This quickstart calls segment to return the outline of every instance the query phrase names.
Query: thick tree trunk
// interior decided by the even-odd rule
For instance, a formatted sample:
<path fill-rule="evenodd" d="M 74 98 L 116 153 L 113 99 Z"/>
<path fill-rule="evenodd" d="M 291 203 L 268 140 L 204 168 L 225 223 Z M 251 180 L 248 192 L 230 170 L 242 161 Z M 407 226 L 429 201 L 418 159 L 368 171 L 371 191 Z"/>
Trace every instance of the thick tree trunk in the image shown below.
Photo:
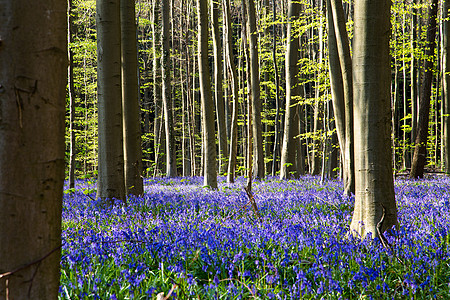
<path fill-rule="evenodd" d="M 122 95 L 121 88 L 121 50 L 120 17 L 120 0 L 98 0 L 97 5 L 97 51 L 98 59 L 97 76 L 98 80 L 97 84 L 98 98 L 98 173 L 97 196 L 103 202 L 107 199 L 114 199 L 125 200 L 124 162 L 123 145 Z"/>
<path fill-rule="evenodd" d="M 225 104 L 223 94 L 223 82 L 222 78 L 223 74 L 222 53 L 222 44 L 219 26 L 219 9 L 218 0 L 213 0 L 211 5 L 212 15 L 212 31 L 214 55 L 214 76 L 215 98 L 217 125 L 218 135 L 217 133 L 219 148 L 219 174 L 225 173 L 226 167 L 226 161 L 228 156 L 227 143 L 227 137 L 225 113 Z"/>
<path fill-rule="evenodd" d="M 265 170 L 262 132 L 261 113 L 260 86 L 258 47 L 257 39 L 258 35 L 256 25 L 256 14 L 254 0 L 246 0 L 247 14 L 248 20 L 247 25 L 249 38 L 251 78 L 251 98 L 252 104 L 253 136 L 254 141 L 253 144 L 254 161 L 253 166 L 253 175 L 258 179 L 263 179 L 265 175 Z"/>
<path fill-rule="evenodd" d="M 371 1 L 357 0 L 355 4 L 354 30 L 353 73 L 354 113 L 355 138 L 355 207 L 350 228 L 353 233 L 363 238 L 370 233 L 373 238 L 397 225 L 397 211 L 395 199 L 391 156 L 390 129 L 390 85 L 391 79 L 389 45 L 390 33 L 390 0 Z"/>
<path fill-rule="evenodd" d="M 217 161 L 216 156 L 215 132 L 214 111 L 214 103 L 212 98 L 209 66 L 208 57 L 208 13 L 206 1 L 197 0 L 198 16 L 198 55 L 201 97 L 202 119 L 202 129 L 204 136 L 203 142 L 204 156 L 204 163 L 203 167 L 204 171 L 204 185 L 213 189 L 217 189 L 217 172 L 216 165 Z"/>
<path fill-rule="evenodd" d="M 432 89 L 433 73 L 434 57 L 435 43 L 437 28 L 436 20 L 438 8 L 438 0 L 433 0 L 429 12 L 428 19 L 429 17 L 427 35 L 427 46 L 425 50 L 424 71 L 423 80 L 421 84 L 420 100 L 419 105 L 419 117 L 417 127 L 417 132 L 415 142 L 414 154 L 410 174 L 410 178 L 422 178 L 424 173 L 424 169 L 426 161 L 426 151 L 428 135 L 429 113 Z"/>
<path fill-rule="evenodd" d="M 162 96 L 164 108 L 164 119 L 166 138 L 166 177 L 177 177 L 176 154 L 174 132 L 172 106 L 173 108 L 171 94 L 172 90 L 171 86 L 170 65 L 170 18 L 169 20 L 170 12 L 170 5 L 169 1 L 162 1 L 162 54 L 162 61 L 161 65 L 162 75 Z"/>
<path fill-rule="evenodd" d="M 0 274 L 15 272 L 0 279 L 0 299 L 57 299 L 59 290 L 61 241 L 61 217 L 64 177 L 65 131 L 65 111 L 67 67 L 67 1 L 16 0 L 12 1 L 0 1 L 0 35 L 1 39 L 0 62 L 0 235 Z"/>
<path fill-rule="evenodd" d="M 121 14 L 121 37 L 122 71 L 122 97 L 123 119 L 124 153 L 124 169 L 126 193 L 133 195 L 143 195 L 142 162 L 141 135 L 139 92 L 138 73 L 139 75 L 138 64 L 135 7 L 135 0 L 121 0 L 120 6 Z"/>
<path fill-rule="evenodd" d="M 299 116 L 298 104 L 295 101 L 296 97 L 300 96 L 300 88 L 298 84 L 297 73 L 298 75 L 299 39 L 294 36 L 293 23 L 298 18 L 300 10 L 300 3 L 293 0 L 290 0 L 288 16 L 289 16 L 288 25 L 286 59 L 286 104 L 285 113 L 284 136 L 281 153 L 280 179 L 286 179 L 292 177 L 298 177 L 296 162 L 296 157 L 299 140 L 297 136 L 299 132 L 299 124 L 298 120 Z"/>

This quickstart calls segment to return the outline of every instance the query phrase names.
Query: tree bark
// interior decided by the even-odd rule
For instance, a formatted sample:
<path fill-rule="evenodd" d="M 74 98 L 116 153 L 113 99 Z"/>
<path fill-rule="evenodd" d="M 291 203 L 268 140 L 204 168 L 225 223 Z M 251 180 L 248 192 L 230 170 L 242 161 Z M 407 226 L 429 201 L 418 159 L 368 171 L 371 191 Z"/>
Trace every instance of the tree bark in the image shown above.
<path fill-rule="evenodd" d="M 197 0 L 198 16 L 198 56 L 200 83 L 202 116 L 202 125 L 204 137 L 203 141 L 204 157 L 204 185 L 213 189 L 217 188 L 216 150 L 215 135 L 214 108 L 214 103 L 212 98 L 208 54 L 208 13 L 206 1 Z"/>
<path fill-rule="evenodd" d="M 143 195 L 142 160 L 140 112 L 138 75 L 139 74 L 136 29 L 135 0 L 121 0 L 120 4 L 121 16 L 121 43 L 122 65 L 122 97 L 123 119 L 124 153 L 124 170 L 126 193 L 132 195 Z"/>
<path fill-rule="evenodd" d="M 68 60 L 67 53 L 67 1 L 35 1 L 13 0 L 0 2 L 0 144 L 0 274 L 14 272 L 0 279 L 0 299 L 57 299 L 60 280 L 61 218 L 64 176 L 65 142 L 65 124 L 66 84 Z"/>
<path fill-rule="evenodd" d="M 227 137 L 225 113 L 225 104 L 223 94 L 223 82 L 222 78 L 223 74 L 222 53 L 222 44 L 219 26 L 219 9 L 218 0 L 212 0 L 211 11 L 212 9 L 212 32 L 214 55 L 214 76 L 215 98 L 215 102 L 217 123 L 219 152 L 219 174 L 224 173 L 226 168 L 226 161 L 228 156 L 227 143 Z"/>
<path fill-rule="evenodd" d="M 161 65 L 162 75 L 162 95 L 164 110 L 164 119 L 166 138 L 166 177 L 176 177 L 177 175 L 176 157 L 174 132 L 172 107 L 173 107 L 171 95 L 172 90 L 171 86 L 170 63 L 170 5 L 169 1 L 162 1 L 162 20 L 161 24 L 162 30 L 162 61 Z"/>
<path fill-rule="evenodd" d="M 69 61 L 68 72 L 68 85 L 69 107 L 70 118 L 69 123 L 70 140 L 69 177 L 69 187 L 74 189 L 75 185 L 76 149 L 75 122 L 75 90 L 74 86 L 73 65 L 73 53 L 71 44 L 73 36 L 76 32 L 75 27 L 73 23 L 73 15 L 72 17 L 74 6 L 73 8 L 72 0 L 68 0 L 68 57 Z"/>
<path fill-rule="evenodd" d="M 344 184 L 344 195 L 349 196 L 355 193 L 355 177 L 354 156 L 354 140 L 353 101 L 353 95 L 352 62 L 348 37 L 346 29 L 345 15 L 343 10 L 342 1 L 338 0 L 331 0 L 331 5 L 338 55 L 341 69 L 344 100 L 345 122 L 345 147 L 343 148 Z"/>
<path fill-rule="evenodd" d="M 414 153 L 410 174 L 410 178 L 422 178 L 424 173 L 424 169 L 426 161 L 426 152 L 428 133 L 429 116 L 430 104 L 432 89 L 433 73 L 434 57 L 435 43 L 437 28 L 436 20 L 438 7 L 438 0 L 433 0 L 429 9 L 427 37 L 427 45 L 425 50 L 424 71 L 423 82 L 422 80 L 419 103 L 419 116 L 416 135 Z"/>
<path fill-rule="evenodd" d="M 285 113 L 284 136 L 281 154 L 280 179 L 286 179 L 292 177 L 297 178 L 299 175 L 297 171 L 296 160 L 297 148 L 299 148 L 299 141 L 298 137 L 299 129 L 299 124 L 298 120 L 299 116 L 299 112 L 297 100 L 300 95 L 300 89 L 297 77 L 298 73 L 299 43 L 299 38 L 294 36 L 293 22 L 299 17 L 300 5 L 297 1 L 291 0 L 289 2 L 287 42 L 288 41 L 286 53 L 286 104 Z"/>
<path fill-rule="evenodd" d="M 390 137 L 391 133 L 390 122 L 391 113 L 390 106 L 390 88 L 391 76 L 389 47 L 390 31 L 390 0 L 371 1 L 357 0 L 355 4 L 354 29 L 353 75 L 354 114 L 355 137 L 355 206 L 350 227 L 352 234 L 365 238 L 370 233 L 372 238 L 377 236 L 397 225 L 397 210 L 394 191 Z"/>
<path fill-rule="evenodd" d="M 448 11 L 450 8 L 450 2 L 447 0 L 445 0 L 443 4 L 443 14 L 442 18 L 443 22 L 442 35 L 443 42 L 442 53 L 442 85 L 443 127 L 443 153 L 444 173 L 450 174 L 450 105 L 450 60 L 449 56 L 450 52 L 449 46 L 450 38 L 449 22 L 447 19 L 448 15 Z"/>
<path fill-rule="evenodd" d="M 120 22 L 120 0 L 99 0 L 97 3 L 97 51 L 98 59 L 97 76 L 98 80 L 97 84 L 98 100 L 98 173 L 97 196 L 102 201 L 116 199 L 125 201 L 124 159 L 123 148 L 123 132 L 121 78 L 121 45 Z"/>
<path fill-rule="evenodd" d="M 224 31 L 225 35 L 226 51 L 226 60 L 229 74 L 230 74 L 232 93 L 233 98 L 232 111 L 232 117 L 230 129 L 231 134 L 230 139 L 230 147 L 228 163 L 227 176 L 227 183 L 234 183 L 236 163 L 237 149 L 237 139 L 238 131 L 237 133 L 238 107 L 238 86 L 235 63 L 234 60 L 233 40 L 232 33 L 231 20 L 230 5 L 229 0 L 223 0 L 225 27 Z"/>
<path fill-rule="evenodd" d="M 249 38 L 250 58 L 251 93 L 252 109 L 251 113 L 252 115 L 253 140 L 254 138 L 253 147 L 254 158 L 253 169 L 253 176 L 258 179 L 263 179 L 265 175 L 265 170 L 262 132 L 261 113 L 260 86 L 258 50 L 258 46 L 257 39 L 258 35 L 256 25 L 256 14 L 254 0 L 246 0 L 247 15 L 248 19 L 247 24 Z"/>

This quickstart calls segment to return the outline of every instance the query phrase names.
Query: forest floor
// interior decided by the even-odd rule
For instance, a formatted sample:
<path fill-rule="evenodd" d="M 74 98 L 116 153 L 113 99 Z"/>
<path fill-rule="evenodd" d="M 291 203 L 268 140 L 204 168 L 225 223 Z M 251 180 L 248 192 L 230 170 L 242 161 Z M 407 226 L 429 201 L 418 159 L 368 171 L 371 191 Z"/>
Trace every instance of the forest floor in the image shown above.
<path fill-rule="evenodd" d="M 384 246 L 379 240 L 360 240 L 348 236 L 354 198 L 342 198 L 342 184 L 338 181 L 325 181 L 322 185 L 318 177 L 306 176 L 296 180 L 282 181 L 272 178 L 253 184 L 253 193 L 261 218 L 257 218 L 244 189 L 245 179 L 240 177 L 235 184 L 227 184 L 221 176 L 218 190 L 212 191 L 202 187 L 203 178 L 157 178 L 145 180 L 145 194 L 141 197 L 129 197 L 126 206 L 118 204 L 107 208 L 97 207 L 94 202 L 95 181 L 78 181 L 74 190 L 65 189 L 63 212 L 63 240 L 60 299 L 155 299 L 158 293 L 170 294 L 170 299 L 383 299 L 427 298 L 450 299 L 450 178 L 439 176 L 420 181 L 399 179 L 395 181 L 396 200 L 399 211 L 399 229 L 386 236 L 388 244 Z"/>

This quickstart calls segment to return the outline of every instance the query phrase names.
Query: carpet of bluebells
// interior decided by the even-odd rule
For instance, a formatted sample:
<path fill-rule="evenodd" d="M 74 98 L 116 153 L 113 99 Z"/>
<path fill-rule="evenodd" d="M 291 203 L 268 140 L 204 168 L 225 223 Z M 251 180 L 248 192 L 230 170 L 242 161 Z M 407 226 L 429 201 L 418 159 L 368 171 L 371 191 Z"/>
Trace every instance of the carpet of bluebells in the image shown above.
<path fill-rule="evenodd" d="M 326 181 L 322 185 L 317 177 L 307 176 L 298 180 L 282 181 L 272 178 L 252 184 L 254 195 L 262 220 L 257 218 L 244 190 L 245 178 L 239 178 L 235 184 L 227 184 L 223 178 L 219 178 L 219 189 L 214 191 L 202 187 L 203 178 L 158 178 L 145 180 L 145 195 L 138 198 L 129 197 L 126 205 L 117 204 L 106 208 L 93 202 L 95 182 L 87 180 L 78 182 L 74 190 L 65 189 L 63 216 L 63 241 L 60 299 L 155 299 L 158 293 L 171 293 L 170 299 L 405 299 L 450 299 L 450 180 L 446 178 L 430 178 L 420 181 L 396 180 L 395 186 L 400 228 L 386 236 L 388 242 L 385 246 L 378 240 L 359 240 L 348 235 L 354 199 L 342 197 L 342 184 L 337 181 Z"/>

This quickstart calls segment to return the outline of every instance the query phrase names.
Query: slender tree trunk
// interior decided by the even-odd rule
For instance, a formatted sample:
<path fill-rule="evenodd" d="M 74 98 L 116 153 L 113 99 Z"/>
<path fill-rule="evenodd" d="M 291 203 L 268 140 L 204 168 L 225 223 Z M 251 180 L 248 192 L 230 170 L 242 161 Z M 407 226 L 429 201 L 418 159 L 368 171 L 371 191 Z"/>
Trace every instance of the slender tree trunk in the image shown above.
<path fill-rule="evenodd" d="M 0 1 L 0 35 L 1 39 L 0 64 L 0 242 L 0 299 L 57 299 L 60 281 L 61 217 L 64 179 L 65 129 L 65 106 L 67 67 L 67 1 L 33 1 L 16 0 L 12 1 Z M 14 274 L 4 276 L 8 271 Z"/>
<path fill-rule="evenodd" d="M 228 156 L 227 145 L 225 110 L 225 104 L 223 94 L 223 82 L 222 78 L 223 74 L 222 53 L 222 44 L 219 26 L 219 9 L 218 0 L 212 0 L 211 11 L 212 9 L 212 31 L 214 55 L 214 73 L 215 95 L 215 100 L 218 136 L 219 148 L 219 174 L 224 173 L 226 168 L 226 161 Z"/>
<path fill-rule="evenodd" d="M 362 238 L 369 234 L 374 238 L 393 227 L 398 225 L 394 188 L 391 156 L 390 99 L 390 86 L 391 76 L 389 47 L 390 31 L 390 0 L 382 0 L 374 2 L 362 0 L 356 0 L 355 5 L 354 27 L 353 70 L 354 112 L 355 132 L 355 205 L 350 230 Z"/>
<path fill-rule="evenodd" d="M 70 118 L 69 122 L 70 140 L 70 147 L 69 170 L 69 188 L 75 188 L 76 148 L 75 123 L 75 91 L 74 87 L 73 66 L 73 53 L 71 45 L 73 37 L 76 31 L 74 27 L 73 16 L 72 17 L 74 6 L 73 8 L 72 0 L 68 0 L 68 45 L 69 43 L 68 52 L 69 63 L 68 70 L 68 89 Z"/>
<path fill-rule="evenodd" d="M 275 81 L 275 104 L 276 110 L 275 121 L 275 133 L 273 149 L 272 174 L 272 176 L 275 176 L 278 169 L 278 160 L 280 156 L 280 101 L 279 78 L 277 62 L 276 51 L 276 29 L 275 25 L 276 19 L 276 1 L 272 1 L 273 3 L 273 20 L 272 18 L 273 23 L 272 28 L 273 32 L 272 49 L 272 53 Z"/>
<path fill-rule="evenodd" d="M 411 15 L 411 36 L 410 40 L 411 44 L 411 54 L 410 58 L 411 62 L 410 64 L 411 82 L 411 113 L 412 117 L 411 124 L 411 141 L 415 142 L 416 138 L 417 127 L 418 111 L 418 83 L 418 70 L 417 65 L 418 61 L 416 57 L 415 51 L 417 43 L 417 14 L 417 9 L 413 7 L 417 0 L 413 0 Z M 410 156 L 413 156 L 414 149 L 412 149 Z"/>
<path fill-rule="evenodd" d="M 442 95 L 443 117 L 443 148 L 443 162 L 444 166 L 443 170 L 448 174 L 450 173 L 450 105 L 450 60 L 450 51 L 449 47 L 450 37 L 449 22 L 447 19 L 448 15 L 448 11 L 450 8 L 450 2 L 447 0 L 445 0 L 443 6 L 443 14 L 442 18 L 443 22 L 442 39 L 443 39 L 442 58 Z"/>
<path fill-rule="evenodd" d="M 256 27 L 256 14 L 254 0 L 246 0 L 247 15 L 248 19 L 247 25 L 249 37 L 251 80 L 251 98 L 252 104 L 253 136 L 254 140 L 253 147 L 254 156 L 253 175 L 258 179 L 263 179 L 265 175 L 264 164 L 263 137 L 262 136 L 261 110 L 260 89 L 259 64 L 258 53 L 258 46 L 257 39 L 258 35 Z"/>
<path fill-rule="evenodd" d="M 136 27 L 135 4 L 135 0 L 121 0 L 120 4 L 121 16 L 121 30 L 122 76 L 122 97 L 123 119 L 124 153 L 124 168 L 126 191 L 127 194 L 136 195 L 143 195 L 142 162 L 140 112 L 139 93 L 139 85 L 138 78 L 139 74 Z"/>
<path fill-rule="evenodd" d="M 162 30 L 162 73 L 162 96 L 164 108 L 164 119 L 166 138 L 166 177 L 176 177 L 177 175 L 176 157 L 173 121 L 172 103 L 171 90 L 170 59 L 170 4 L 167 0 L 162 2 L 162 20 L 161 24 Z"/>
<path fill-rule="evenodd" d="M 353 97 L 352 60 L 350 54 L 350 48 L 346 29 L 346 25 L 342 2 L 339 0 L 331 0 L 331 4 L 336 41 L 337 48 L 342 77 L 345 113 L 345 146 L 343 155 L 344 175 L 344 194 L 348 196 L 355 192 L 355 178 L 354 155 L 353 106 Z"/>
<path fill-rule="evenodd" d="M 280 179 L 286 179 L 292 177 L 298 177 L 296 162 L 296 157 L 299 140 L 297 136 L 299 131 L 298 112 L 298 105 L 295 101 L 296 97 L 300 96 L 300 89 L 297 77 L 298 71 L 299 39 L 294 36 L 293 22 L 298 18 L 300 10 L 300 3 L 293 0 L 290 0 L 289 3 L 287 40 L 288 42 L 286 53 L 286 103 L 285 114 L 284 135 L 283 144 L 281 152 L 281 156 Z"/>
<path fill-rule="evenodd" d="M 232 30 L 231 23 L 230 5 L 229 0 L 223 0 L 224 13 L 225 25 L 224 31 L 225 35 L 226 51 L 227 62 L 228 72 L 230 75 L 231 84 L 233 100 L 232 109 L 231 131 L 230 142 L 230 147 L 228 163 L 227 178 L 228 183 L 234 183 L 236 164 L 237 148 L 238 136 L 237 138 L 238 100 L 238 85 L 235 64 L 234 59 Z"/>
<path fill-rule="evenodd" d="M 203 167 L 204 171 L 204 185 L 213 189 L 217 189 L 216 148 L 215 139 L 214 104 L 212 97 L 210 75 L 208 57 L 208 13 L 206 1 L 197 0 L 198 16 L 198 55 L 200 82 L 202 117 L 202 125 L 204 137 L 203 141 L 204 157 L 204 163 Z"/>
<path fill-rule="evenodd" d="M 429 16 L 427 35 L 427 46 L 425 50 L 424 73 L 423 80 L 421 84 L 420 100 L 419 105 L 419 118 L 417 126 L 417 131 L 415 143 L 414 154 L 410 174 L 410 178 L 422 178 L 424 173 L 424 169 L 426 161 L 426 152 L 428 133 L 430 103 L 432 90 L 433 72 L 435 43 L 437 27 L 436 21 L 438 5 L 438 0 L 433 0 L 429 12 Z"/>
<path fill-rule="evenodd" d="M 160 153 L 159 149 L 161 149 L 161 137 L 160 139 L 161 130 L 160 130 L 163 118 L 162 100 L 161 81 L 161 55 L 160 50 L 161 48 L 158 42 L 161 38 L 160 29 L 160 21 L 159 14 L 161 5 L 159 0 L 153 0 L 152 8 L 152 12 L 153 17 L 152 21 L 152 41 L 153 63 L 153 83 L 154 115 L 154 121 L 153 125 L 154 129 L 154 163 L 154 175 L 156 176 L 160 167 L 159 165 L 160 157 Z"/>
<path fill-rule="evenodd" d="M 97 51 L 98 59 L 97 76 L 98 80 L 97 84 L 98 98 L 98 174 L 97 195 L 102 201 L 116 199 L 125 200 L 124 160 L 123 145 L 122 95 L 121 86 L 121 63 L 120 4 L 120 0 L 98 0 L 97 5 Z"/>

